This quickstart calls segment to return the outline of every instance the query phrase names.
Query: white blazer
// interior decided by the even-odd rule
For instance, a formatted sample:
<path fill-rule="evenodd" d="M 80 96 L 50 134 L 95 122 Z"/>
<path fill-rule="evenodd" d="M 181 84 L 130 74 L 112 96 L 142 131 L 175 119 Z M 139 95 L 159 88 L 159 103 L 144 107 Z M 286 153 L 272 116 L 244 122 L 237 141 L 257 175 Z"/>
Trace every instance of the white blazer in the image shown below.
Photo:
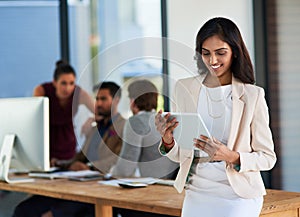
<path fill-rule="evenodd" d="M 266 194 L 265 187 L 259 171 L 270 170 L 276 164 L 276 155 L 274 151 L 274 145 L 271 131 L 269 127 L 269 117 L 268 108 L 264 96 L 264 90 L 254 85 L 243 83 L 233 77 L 232 80 L 232 116 L 230 132 L 227 147 L 232 150 L 239 152 L 240 156 L 240 171 L 238 172 L 234 169 L 232 164 L 226 163 L 226 172 L 229 181 L 233 189 L 240 197 L 247 198 L 254 198 Z M 203 78 L 199 76 L 179 80 L 175 85 L 173 103 L 172 107 L 174 112 L 197 112 L 198 100 Z M 193 159 L 193 151 L 183 149 L 175 142 L 174 146 L 166 155 L 169 159 L 180 163 L 180 168 L 176 178 L 174 186 L 178 192 L 182 192 L 184 188 L 186 181 Z"/>

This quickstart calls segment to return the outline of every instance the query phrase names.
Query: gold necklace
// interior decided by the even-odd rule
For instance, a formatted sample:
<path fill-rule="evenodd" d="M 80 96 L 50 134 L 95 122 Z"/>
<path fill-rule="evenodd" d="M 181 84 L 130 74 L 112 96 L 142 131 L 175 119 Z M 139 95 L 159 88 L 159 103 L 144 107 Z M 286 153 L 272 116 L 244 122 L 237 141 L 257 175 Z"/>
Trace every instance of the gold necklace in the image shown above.
<path fill-rule="evenodd" d="M 205 88 L 206 90 L 206 94 L 210 101 L 215 102 L 219 102 L 224 101 L 224 95 L 222 92 L 222 96 L 221 99 L 213 99 L 213 98 L 210 94 L 207 87 Z M 220 90 L 221 92 L 223 91 L 221 90 Z"/>
<path fill-rule="evenodd" d="M 217 99 L 217 100 L 212 98 L 210 95 L 208 90 L 206 86 L 205 88 L 205 90 L 207 101 L 207 107 L 209 116 L 214 119 L 221 118 L 223 115 L 225 111 L 224 95 L 223 94 L 221 99 Z M 217 115 L 213 115 L 212 106 L 211 104 L 214 102 L 216 103 L 218 102 L 222 102 L 222 104 L 224 108 L 221 114 Z"/>

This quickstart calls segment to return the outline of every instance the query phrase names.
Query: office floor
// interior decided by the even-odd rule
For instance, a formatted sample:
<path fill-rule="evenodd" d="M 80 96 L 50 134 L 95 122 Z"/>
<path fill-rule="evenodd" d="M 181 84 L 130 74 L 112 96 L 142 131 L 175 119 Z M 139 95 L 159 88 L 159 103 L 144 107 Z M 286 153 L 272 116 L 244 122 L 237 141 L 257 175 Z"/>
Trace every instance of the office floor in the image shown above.
<path fill-rule="evenodd" d="M 15 206 L 20 202 L 23 200 L 28 197 L 28 195 L 24 193 L 13 192 L 7 191 L 1 191 L 0 189 L 0 217 L 11 217 Z"/>

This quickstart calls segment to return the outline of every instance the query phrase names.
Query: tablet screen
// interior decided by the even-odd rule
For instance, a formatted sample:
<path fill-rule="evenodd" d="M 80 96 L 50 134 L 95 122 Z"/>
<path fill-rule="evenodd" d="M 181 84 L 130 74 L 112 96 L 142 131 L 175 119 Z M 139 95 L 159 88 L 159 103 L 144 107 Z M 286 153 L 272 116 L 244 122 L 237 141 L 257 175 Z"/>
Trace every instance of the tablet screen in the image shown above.
<path fill-rule="evenodd" d="M 180 147 L 187 149 L 194 149 L 193 142 L 193 138 L 199 138 L 200 135 L 204 135 L 210 138 L 211 138 L 211 136 L 201 117 L 198 113 L 172 113 L 171 111 L 171 116 L 176 118 L 179 123 L 179 124 L 175 129 L 173 133 L 173 135 Z M 164 113 L 163 115 L 167 114 L 168 113 Z"/>

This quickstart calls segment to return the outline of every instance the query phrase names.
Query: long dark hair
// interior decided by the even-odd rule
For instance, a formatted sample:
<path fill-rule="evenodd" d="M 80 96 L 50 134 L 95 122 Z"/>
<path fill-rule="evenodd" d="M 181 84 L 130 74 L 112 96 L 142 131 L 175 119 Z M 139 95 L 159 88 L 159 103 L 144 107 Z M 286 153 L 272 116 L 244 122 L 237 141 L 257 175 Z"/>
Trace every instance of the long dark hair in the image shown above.
<path fill-rule="evenodd" d="M 56 62 L 56 66 L 53 77 L 54 77 L 54 80 L 57 81 L 59 79 L 60 75 L 65 74 L 73 74 L 76 78 L 76 73 L 73 67 L 66 61 L 62 60 L 59 60 Z"/>
<path fill-rule="evenodd" d="M 247 49 L 243 40 L 240 32 L 238 28 L 235 23 L 228 19 L 220 17 L 216 17 L 209 20 L 201 27 L 196 37 L 196 53 L 195 58 L 197 62 L 197 66 L 200 74 L 208 73 L 208 70 L 202 60 L 202 46 L 204 41 L 211 36 L 218 35 L 220 39 L 227 43 L 231 47 L 233 54 L 233 61 L 231 66 L 231 70 L 235 78 L 237 78 L 245 83 L 255 84 L 255 80 L 253 66 Z"/>

